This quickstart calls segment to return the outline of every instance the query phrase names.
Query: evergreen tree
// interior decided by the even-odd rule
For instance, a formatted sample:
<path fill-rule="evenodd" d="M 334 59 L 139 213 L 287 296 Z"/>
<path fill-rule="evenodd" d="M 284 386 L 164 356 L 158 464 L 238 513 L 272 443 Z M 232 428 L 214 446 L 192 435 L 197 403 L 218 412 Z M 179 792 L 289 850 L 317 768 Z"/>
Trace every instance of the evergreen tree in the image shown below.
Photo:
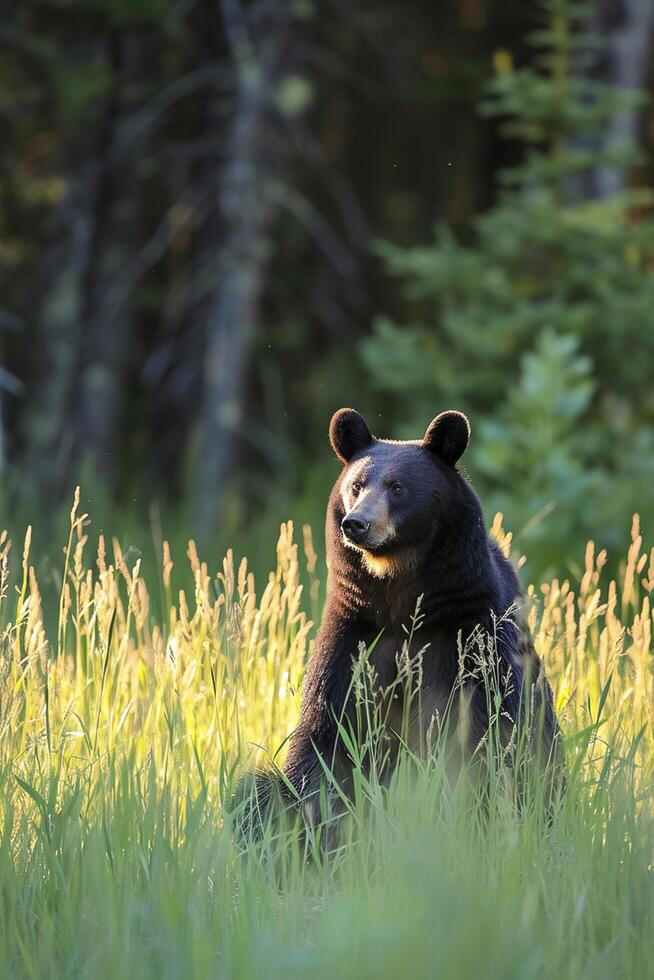
<path fill-rule="evenodd" d="M 654 352 L 654 222 L 648 210 L 652 196 L 642 189 L 596 202 L 584 199 L 584 175 L 600 164 L 630 168 L 637 160 L 633 146 L 609 144 L 602 137 L 613 114 L 642 101 L 641 94 L 605 86 L 588 69 L 602 42 L 584 29 L 589 7 L 566 0 L 542 0 L 542 27 L 528 39 L 538 52 L 532 67 L 515 69 L 507 52 L 496 54 L 496 72 L 481 112 L 499 118 L 505 135 L 524 144 L 524 161 L 502 172 L 498 203 L 474 222 L 472 241 L 459 242 L 448 227 L 438 227 L 431 244 L 406 249 L 384 244 L 379 247 L 391 273 L 399 277 L 416 313 L 414 325 L 400 325 L 381 317 L 360 349 L 372 382 L 407 406 L 407 430 L 429 413 L 450 406 L 466 409 L 477 424 L 471 465 L 476 480 L 517 533 L 520 547 L 528 553 L 533 574 L 565 562 L 587 536 L 598 536 L 607 545 L 624 533 L 634 509 L 653 512 L 651 493 L 654 407 L 651 374 Z"/>

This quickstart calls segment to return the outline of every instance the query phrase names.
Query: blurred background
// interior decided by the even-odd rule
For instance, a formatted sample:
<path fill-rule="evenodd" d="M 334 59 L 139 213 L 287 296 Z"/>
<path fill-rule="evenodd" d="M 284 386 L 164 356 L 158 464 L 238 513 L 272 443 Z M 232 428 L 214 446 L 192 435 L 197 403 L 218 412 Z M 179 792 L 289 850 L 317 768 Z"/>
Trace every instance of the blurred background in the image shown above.
<path fill-rule="evenodd" d="M 269 568 L 280 520 L 312 521 L 319 542 L 327 494 L 338 469 L 326 440 L 330 414 L 343 404 L 359 408 L 379 436 L 418 437 L 437 412 L 454 406 L 470 414 L 474 436 L 464 462 L 490 518 L 500 509 L 532 576 L 575 570 L 589 537 L 621 555 L 636 510 L 646 531 L 654 511 L 654 111 L 648 97 L 654 86 L 654 4 L 650 0 L 524 1 L 515 0 L 31 0 L 0 20 L 0 517 L 19 532 L 31 521 L 43 561 L 58 554 L 75 484 L 96 527 L 120 535 L 136 550 L 195 534 L 206 558 L 230 545 Z"/>

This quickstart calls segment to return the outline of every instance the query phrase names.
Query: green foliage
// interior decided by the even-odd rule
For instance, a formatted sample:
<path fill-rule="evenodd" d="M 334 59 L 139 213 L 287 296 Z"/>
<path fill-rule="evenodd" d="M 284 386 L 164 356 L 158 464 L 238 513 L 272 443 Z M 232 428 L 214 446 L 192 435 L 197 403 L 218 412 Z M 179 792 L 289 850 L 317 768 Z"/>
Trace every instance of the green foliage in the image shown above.
<path fill-rule="evenodd" d="M 594 465 L 592 448 L 595 442 L 580 423 L 591 402 L 594 388 L 590 359 L 578 354 L 576 338 L 547 331 L 540 338 L 534 351 L 522 356 L 518 384 L 511 388 L 497 413 L 482 422 L 479 433 L 480 448 L 476 456 L 476 469 L 496 491 L 497 506 L 511 515 L 516 529 L 529 528 L 529 552 L 537 551 L 540 561 L 555 568 L 562 549 L 583 530 L 584 535 L 589 536 L 588 519 L 595 515 L 585 505 L 590 495 L 601 493 L 603 486 L 600 472 Z M 553 501 L 562 501 L 566 505 L 554 508 Z M 509 472 L 511 476 L 510 487 L 505 479 Z"/>
<path fill-rule="evenodd" d="M 311 86 L 307 80 L 299 75 L 288 75 L 280 82 L 276 95 L 276 102 L 281 112 L 288 116 L 296 116 L 305 110 L 311 103 L 313 96 Z"/>
<path fill-rule="evenodd" d="M 506 132 L 527 145 L 526 162 L 502 174 L 507 189 L 496 206 L 473 222 L 474 243 L 459 242 L 448 227 L 438 226 L 431 244 L 405 249 L 382 243 L 378 247 L 391 273 L 402 281 L 405 297 L 414 308 L 412 325 L 400 325 L 381 317 L 361 346 L 362 359 L 373 384 L 394 395 L 406 414 L 408 432 L 445 406 L 454 405 L 470 412 L 475 430 L 470 465 L 491 509 L 503 509 L 510 525 L 524 532 L 522 543 L 537 573 L 567 560 L 590 532 L 609 542 L 609 528 L 628 527 L 633 511 L 646 509 L 650 494 L 644 495 L 642 447 L 651 443 L 654 402 L 650 383 L 654 344 L 651 320 L 654 303 L 654 223 L 648 211 L 651 195 L 643 191 L 592 202 L 582 199 L 578 177 L 599 164 L 633 162 L 632 148 L 593 145 L 609 118 L 640 100 L 640 96 L 608 88 L 577 73 L 580 55 L 595 49 L 597 40 L 574 29 L 584 9 L 577 4 L 546 0 L 547 24 L 530 41 L 545 50 L 533 69 L 504 70 L 492 84 L 482 111 L 503 117 Z"/>
<path fill-rule="evenodd" d="M 90 105 L 108 94 L 112 84 L 112 75 L 106 65 L 102 64 L 59 64 L 52 75 L 63 125 L 74 125 Z"/>
<path fill-rule="evenodd" d="M 592 11 L 592 4 L 570 2 L 566 0 L 541 0 L 540 5 L 545 26 L 529 36 L 528 40 L 536 50 L 533 67 L 516 70 L 501 70 L 488 87 L 489 97 L 480 107 L 483 114 L 503 119 L 502 129 L 506 136 L 519 139 L 528 149 L 526 164 L 506 170 L 502 176 L 505 183 L 520 186 L 533 182 L 547 186 L 563 201 L 571 191 L 570 179 L 599 165 L 628 166 L 639 158 L 631 142 L 609 142 L 602 139 L 606 127 L 616 114 L 639 106 L 645 101 L 644 94 L 603 84 L 585 73 L 603 42 L 583 29 Z"/>

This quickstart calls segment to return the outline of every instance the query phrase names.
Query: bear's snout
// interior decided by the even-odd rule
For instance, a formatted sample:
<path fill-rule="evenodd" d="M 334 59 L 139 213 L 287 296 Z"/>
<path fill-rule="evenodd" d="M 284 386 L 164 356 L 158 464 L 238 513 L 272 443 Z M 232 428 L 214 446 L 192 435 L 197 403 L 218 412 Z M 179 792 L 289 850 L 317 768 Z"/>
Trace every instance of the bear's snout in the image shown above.
<path fill-rule="evenodd" d="M 343 533 L 348 540 L 355 544 L 361 544 L 367 536 L 370 529 L 370 522 L 356 517 L 345 516 L 342 521 L 341 526 Z"/>

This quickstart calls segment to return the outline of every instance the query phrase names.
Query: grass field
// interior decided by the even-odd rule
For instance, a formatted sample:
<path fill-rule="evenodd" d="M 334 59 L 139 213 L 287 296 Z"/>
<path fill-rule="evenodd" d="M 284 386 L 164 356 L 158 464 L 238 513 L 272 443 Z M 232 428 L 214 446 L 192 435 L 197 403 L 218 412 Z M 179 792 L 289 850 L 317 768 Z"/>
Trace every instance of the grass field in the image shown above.
<path fill-rule="evenodd" d="M 192 543 L 186 556 L 163 553 L 159 571 L 128 565 L 117 545 L 104 544 L 92 555 L 85 538 L 85 519 L 73 508 L 57 625 L 45 628 L 38 581 L 30 565 L 28 536 L 16 585 L 9 578 L 6 535 L 2 540 L 0 703 L 0 976 L 5 977 L 331 977 L 556 978 L 654 977 L 654 657 L 651 638 L 654 553 L 644 551 L 637 521 L 618 583 L 604 581 L 604 556 L 589 545 L 579 583 L 553 581 L 534 589 L 530 619 L 561 713 L 569 770 L 569 790 L 550 823 L 536 806 L 519 815 L 498 798 L 486 814 L 461 784 L 450 785 L 437 758 L 421 764 L 404 760 L 388 790 L 363 777 L 337 851 L 327 859 L 318 851 L 308 861 L 292 831 L 239 849 L 223 813 L 240 773 L 280 748 L 297 719 L 301 681 L 323 593 L 309 531 L 297 546 L 291 524 L 283 526 L 268 582 L 257 582 L 229 553 L 218 570 L 200 559 Z M 191 563 L 194 590 L 174 591 L 172 561 Z"/>

